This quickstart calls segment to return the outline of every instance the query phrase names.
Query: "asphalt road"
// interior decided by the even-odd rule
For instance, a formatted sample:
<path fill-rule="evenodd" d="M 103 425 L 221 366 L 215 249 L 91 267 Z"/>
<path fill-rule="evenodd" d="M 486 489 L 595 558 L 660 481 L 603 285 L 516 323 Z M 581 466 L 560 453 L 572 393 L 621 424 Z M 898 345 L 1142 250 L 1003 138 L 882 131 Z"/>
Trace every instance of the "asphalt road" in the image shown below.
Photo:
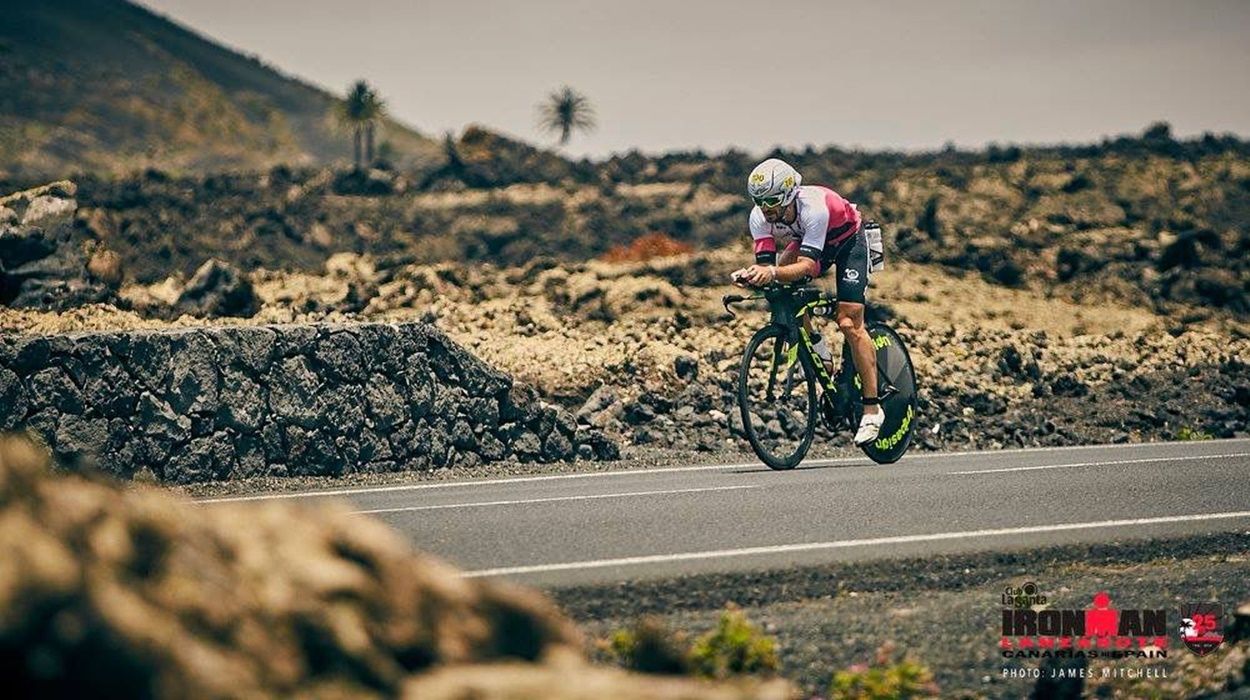
<path fill-rule="evenodd" d="M 357 511 L 377 516 L 406 534 L 418 548 L 441 555 L 473 576 L 499 576 L 541 586 L 618 582 L 693 573 L 770 569 L 863 559 L 1022 548 L 1250 529 L 1250 440 L 1232 440 L 908 455 L 896 465 L 878 466 L 863 458 L 815 461 L 788 472 L 774 472 L 758 464 L 705 465 L 432 483 L 211 499 L 203 501 L 346 498 Z"/>

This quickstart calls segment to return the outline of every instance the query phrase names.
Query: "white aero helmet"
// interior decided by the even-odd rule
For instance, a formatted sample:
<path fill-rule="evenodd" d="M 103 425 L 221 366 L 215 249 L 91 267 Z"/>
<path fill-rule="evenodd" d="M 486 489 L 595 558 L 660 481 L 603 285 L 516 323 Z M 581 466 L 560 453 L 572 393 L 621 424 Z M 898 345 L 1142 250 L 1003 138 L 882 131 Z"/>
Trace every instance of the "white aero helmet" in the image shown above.
<path fill-rule="evenodd" d="M 769 158 L 755 167 L 748 178 L 748 193 L 757 205 L 771 207 L 787 205 L 797 196 L 801 182 L 801 175 L 791 166 L 778 158 Z"/>

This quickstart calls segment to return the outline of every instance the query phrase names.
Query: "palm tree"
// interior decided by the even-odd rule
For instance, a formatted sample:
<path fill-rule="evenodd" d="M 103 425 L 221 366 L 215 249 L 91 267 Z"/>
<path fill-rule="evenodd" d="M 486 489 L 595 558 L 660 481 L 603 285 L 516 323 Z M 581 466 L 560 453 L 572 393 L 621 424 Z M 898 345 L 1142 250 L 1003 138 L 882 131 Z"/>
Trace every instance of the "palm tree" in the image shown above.
<path fill-rule="evenodd" d="M 380 124 L 385 116 L 386 104 L 374 90 L 370 89 L 365 104 L 365 112 L 366 162 L 371 163 L 375 162 L 375 153 L 374 148 L 376 127 Z"/>
<path fill-rule="evenodd" d="M 358 170 L 364 163 L 373 161 L 373 148 L 375 127 L 385 116 L 385 103 L 364 80 L 358 80 L 350 87 L 347 96 L 339 106 L 339 121 L 353 133 L 354 165 Z"/>
<path fill-rule="evenodd" d="M 593 110 L 587 98 L 569 87 L 565 86 L 550 94 L 545 101 L 538 106 L 540 128 L 549 132 L 560 132 L 559 142 L 561 146 L 567 144 L 574 130 L 592 131 L 596 124 Z"/>
<path fill-rule="evenodd" d="M 463 165 L 458 146 L 454 135 L 451 131 L 447 131 L 444 136 L 443 146 L 443 150 L 448 162 L 446 167 L 453 172 L 459 172 Z"/>

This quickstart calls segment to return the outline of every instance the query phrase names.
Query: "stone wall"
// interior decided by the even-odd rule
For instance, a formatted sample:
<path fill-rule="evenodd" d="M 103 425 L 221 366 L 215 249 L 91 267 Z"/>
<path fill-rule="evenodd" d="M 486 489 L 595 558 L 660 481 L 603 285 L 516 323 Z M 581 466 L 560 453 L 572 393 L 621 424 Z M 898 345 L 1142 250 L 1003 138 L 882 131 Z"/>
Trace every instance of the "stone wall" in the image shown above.
<path fill-rule="evenodd" d="M 482 363 L 428 324 L 376 324 L 218 327 L 40 336 L 0 335 L 0 430 L 27 428 L 44 439 L 64 464 L 96 464 L 125 479 L 147 469 L 163 482 L 179 484 L 256 476 L 317 475 L 432 469 L 513 458 L 524 462 L 616 458 L 618 447 L 600 432 L 580 428 L 569 413 L 541 402 L 534 391 Z"/>

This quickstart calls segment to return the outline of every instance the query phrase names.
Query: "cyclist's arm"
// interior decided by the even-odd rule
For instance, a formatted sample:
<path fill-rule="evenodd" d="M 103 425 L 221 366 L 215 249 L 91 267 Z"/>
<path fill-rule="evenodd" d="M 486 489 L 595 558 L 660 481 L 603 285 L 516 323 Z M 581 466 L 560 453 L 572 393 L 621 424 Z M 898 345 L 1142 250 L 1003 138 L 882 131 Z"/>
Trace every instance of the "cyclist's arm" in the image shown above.
<path fill-rule="evenodd" d="M 776 242 L 771 231 L 758 207 L 751 212 L 749 220 L 749 227 L 753 242 L 753 249 L 757 265 L 771 265 L 777 263 Z"/>
<path fill-rule="evenodd" d="M 778 265 L 776 273 L 776 281 L 783 283 L 790 283 L 805 277 L 815 278 L 819 273 L 819 264 L 814 260 L 810 258 L 800 256 L 794 263 L 783 265 Z"/>
<path fill-rule="evenodd" d="M 765 220 L 757 206 L 751 213 L 750 228 L 753 240 L 756 263 L 750 270 L 762 270 L 776 265 L 776 279 L 770 280 L 761 272 L 758 284 L 774 281 L 785 283 L 791 282 L 806 276 L 815 277 L 819 274 L 819 264 L 814 260 L 803 256 L 802 249 L 792 244 L 783 251 L 779 260 L 776 250 L 776 243 L 770 227 Z"/>
<path fill-rule="evenodd" d="M 819 274 L 819 264 L 817 263 L 814 269 L 808 264 L 816 262 L 809 257 L 803 256 L 799 242 L 791 242 L 783 251 L 778 258 L 777 262 L 778 268 L 778 281 L 785 283 L 807 276 L 814 278 Z M 786 268 L 785 274 L 781 271 Z"/>
<path fill-rule="evenodd" d="M 803 213 L 802 230 L 806 232 L 801 242 L 788 246 L 783 257 L 784 265 L 779 265 L 777 272 L 777 280 L 784 283 L 792 282 L 805 277 L 816 278 L 820 273 L 820 258 L 823 252 L 830 214 L 826 207 L 810 207 Z M 793 263 L 785 259 L 793 250 Z"/>

